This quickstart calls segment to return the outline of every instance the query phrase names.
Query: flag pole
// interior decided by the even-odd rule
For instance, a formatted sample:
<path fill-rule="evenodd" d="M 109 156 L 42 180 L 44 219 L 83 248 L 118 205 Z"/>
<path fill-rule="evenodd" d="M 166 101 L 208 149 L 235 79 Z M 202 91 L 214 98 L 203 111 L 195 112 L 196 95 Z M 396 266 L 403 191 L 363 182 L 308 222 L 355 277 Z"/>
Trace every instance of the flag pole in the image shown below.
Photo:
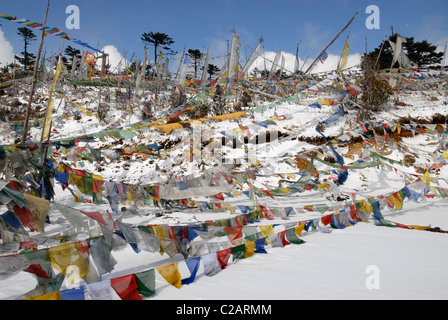
<path fill-rule="evenodd" d="M 21 143 L 25 143 L 26 142 L 26 138 L 28 131 L 29 119 L 31 108 L 35 87 L 36 81 L 37 83 L 38 70 L 39 68 L 35 66 L 35 68 L 33 76 L 33 80 L 32 82 L 30 95 L 26 112 L 25 120 L 22 137 L 21 142 Z M 42 30 L 41 38 L 40 42 L 36 59 L 37 63 L 39 63 L 43 44 L 46 31 Z M 51 0 L 48 0 L 45 15 L 44 22 L 44 26 L 46 26 L 46 22 L 49 9 L 50 1 Z"/>
<path fill-rule="evenodd" d="M 385 42 L 387 38 L 387 37 L 386 35 L 385 39 L 384 39 L 382 44 L 378 55 L 375 63 L 375 68 L 377 67 L 380 57 L 381 54 L 383 50 Z"/>
<path fill-rule="evenodd" d="M 312 69 L 314 65 L 321 56 L 339 37 L 349 26 L 353 21 L 360 10 L 358 10 L 354 16 L 351 19 L 341 30 L 337 35 L 322 51 L 318 56 L 311 64 L 305 72 L 306 75 L 311 69 Z"/>

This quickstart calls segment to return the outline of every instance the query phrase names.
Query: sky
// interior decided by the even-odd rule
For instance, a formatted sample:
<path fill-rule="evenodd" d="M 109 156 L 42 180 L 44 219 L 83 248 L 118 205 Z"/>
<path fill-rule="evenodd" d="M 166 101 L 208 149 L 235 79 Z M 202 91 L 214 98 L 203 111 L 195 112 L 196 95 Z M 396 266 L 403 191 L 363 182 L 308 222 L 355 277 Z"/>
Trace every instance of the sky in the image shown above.
<path fill-rule="evenodd" d="M 360 55 L 379 46 L 385 37 L 391 34 L 392 30 L 406 37 L 415 37 L 416 41 L 427 40 L 443 51 L 448 35 L 448 0 L 393 0 L 385 1 L 363 0 L 304 0 L 300 1 L 272 0 L 243 1 L 239 0 L 188 1 L 132 0 L 125 1 L 109 0 L 51 0 L 47 22 L 47 26 L 58 27 L 69 35 L 101 50 L 106 47 L 115 64 L 123 58 L 129 60 L 137 58 L 143 60 L 144 45 L 140 38 L 143 32 L 159 32 L 168 34 L 175 42 L 171 48 L 180 53 L 185 49 L 209 50 L 212 57 L 225 55 L 234 28 L 240 38 L 241 42 L 240 57 L 244 63 L 263 36 L 263 49 L 267 56 L 272 55 L 279 49 L 283 52 L 287 61 L 293 60 L 298 46 L 300 61 L 313 61 L 354 15 L 358 12 L 352 24 L 327 51 L 329 57 L 325 63 L 327 67 L 335 62 L 341 54 L 347 35 L 350 48 L 349 62 L 359 60 Z M 0 0 L 0 14 L 7 14 L 43 23 L 47 0 Z M 3 65 L 12 59 L 14 53 L 23 52 L 23 39 L 17 35 L 17 29 L 22 25 L 0 18 L 0 61 Z M 69 46 L 82 49 L 78 44 L 50 35 L 45 38 L 44 51 L 47 56 Z M 72 16 L 72 11 L 65 12 L 70 4 L 79 7 L 79 29 L 69 29 L 66 23 Z M 37 36 L 30 49 L 37 54 L 40 32 L 36 31 Z M 215 58 L 209 62 L 221 67 L 224 59 Z M 365 11 L 371 4 L 377 7 L 376 11 Z M 149 60 L 154 58 L 151 46 Z"/>

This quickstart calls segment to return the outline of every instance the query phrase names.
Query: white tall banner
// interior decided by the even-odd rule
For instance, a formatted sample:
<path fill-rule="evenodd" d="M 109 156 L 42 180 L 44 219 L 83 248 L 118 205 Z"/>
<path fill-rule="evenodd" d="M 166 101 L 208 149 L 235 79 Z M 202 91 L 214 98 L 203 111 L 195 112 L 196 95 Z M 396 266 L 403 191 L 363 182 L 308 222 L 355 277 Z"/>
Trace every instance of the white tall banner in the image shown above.
<path fill-rule="evenodd" d="M 277 52 L 272 65 L 271 68 L 269 79 L 270 79 L 275 72 L 276 68 L 279 67 L 279 61 L 281 57 L 280 47 Z"/>
<path fill-rule="evenodd" d="M 285 67 L 285 58 L 282 54 L 281 60 L 281 64 L 280 69 L 281 67 L 281 72 L 283 72 Z"/>
<path fill-rule="evenodd" d="M 247 75 L 249 71 L 250 68 L 260 53 L 261 49 L 261 41 L 254 50 L 244 66 L 243 69 L 244 74 Z"/>
<path fill-rule="evenodd" d="M 228 70 L 228 74 L 227 78 L 231 79 L 234 76 L 238 62 L 238 53 L 239 47 L 238 38 L 237 34 L 234 33 L 232 37 L 231 47 L 230 52 Z"/>
<path fill-rule="evenodd" d="M 201 86 L 202 88 L 205 84 L 207 79 L 208 70 L 209 60 L 209 50 L 207 50 L 207 52 L 206 59 L 205 59 L 201 81 L 200 87 Z"/>
<path fill-rule="evenodd" d="M 145 46 L 144 59 L 144 60 L 139 73 L 138 66 L 136 69 L 137 75 L 136 82 L 136 86 L 135 91 L 137 94 L 141 94 L 140 90 L 142 77 L 142 73 L 144 75 L 146 71 L 146 67 L 148 54 L 148 49 L 147 51 Z"/>
<path fill-rule="evenodd" d="M 179 73 L 178 84 L 182 86 L 185 80 L 188 67 L 188 66 L 190 62 L 190 56 L 186 55 L 185 55 L 183 59 L 183 61 L 181 61 L 181 65 Z"/>
<path fill-rule="evenodd" d="M 402 50 L 401 45 L 401 43 L 406 42 L 406 39 L 402 38 L 399 35 L 397 38 L 397 41 L 398 42 L 394 43 L 390 41 L 389 42 L 394 52 L 393 60 L 391 66 L 392 67 L 398 61 L 400 67 L 407 69 L 414 67 L 416 64 L 412 62 Z M 399 42 L 398 38 L 401 38 Z"/>
<path fill-rule="evenodd" d="M 393 58 L 392 62 L 391 67 L 392 68 L 394 64 L 398 61 L 400 54 L 402 51 L 402 43 L 406 43 L 406 39 L 403 38 L 399 35 L 397 35 L 397 38 L 395 44 L 393 44 L 390 40 L 389 42 L 394 52 Z"/>

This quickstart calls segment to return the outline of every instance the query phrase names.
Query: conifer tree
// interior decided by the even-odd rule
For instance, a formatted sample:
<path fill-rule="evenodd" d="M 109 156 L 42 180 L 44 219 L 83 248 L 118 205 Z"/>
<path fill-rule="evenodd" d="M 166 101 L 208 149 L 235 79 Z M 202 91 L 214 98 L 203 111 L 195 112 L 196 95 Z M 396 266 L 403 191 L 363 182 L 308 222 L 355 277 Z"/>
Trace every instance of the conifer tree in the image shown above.
<path fill-rule="evenodd" d="M 409 59 L 420 67 L 435 65 L 435 64 L 440 63 L 443 57 L 443 52 L 436 52 L 437 47 L 431 44 L 427 40 L 419 41 L 415 41 L 413 37 L 405 37 L 406 42 L 402 43 L 402 49 Z M 383 69 L 390 68 L 392 61 L 394 52 L 389 42 L 390 41 L 395 43 L 398 35 L 395 33 L 388 38 L 389 41 L 386 40 L 375 49 L 367 54 L 368 56 L 376 60 L 379 55 L 378 68 Z M 394 67 L 398 67 L 398 61 L 394 66 Z"/>
<path fill-rule="evenodd" d="M 24 69 L 27 70 L 28 66 L 29 66 L 34 63 L 36 58 L 34 54 L 30 53 L 28 50 L 28 48 L 31 42 L 35 40 L 36 36 L 33 32 L 33 31 L 25 27 L 19 27 L 18 30 L 17 34 L 22 37 L 23 37 L 24 41 L 24 51 L 20 53 L 24 56 L 23 57 L 15 56 L 16 59 L 23 65 L 24 65 Z"/>
<path fill-rule="evenodd" d="M 172 38 L 167 35 L 168 34 L 157 32 L 150 32 L 148 33 L 143 33 L 141 37 L 142 42 L 146 44 L 150 45 L 154 47 L 154 64 L 157 64 L 158 53 L 158 49 L 169 50 L 168 52 L 169 56 L 177 53 L 172 50 L 171 49 L 171 45 L 175 43 Z"/>

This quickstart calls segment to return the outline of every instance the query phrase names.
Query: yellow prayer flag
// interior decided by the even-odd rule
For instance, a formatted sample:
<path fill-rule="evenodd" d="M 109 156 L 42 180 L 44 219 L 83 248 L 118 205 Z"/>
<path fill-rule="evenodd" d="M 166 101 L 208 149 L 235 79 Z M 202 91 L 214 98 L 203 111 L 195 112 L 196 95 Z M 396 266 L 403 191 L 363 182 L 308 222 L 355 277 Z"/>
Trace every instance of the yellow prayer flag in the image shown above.
<path fill-rule="evenodd" d="M 432 186 L 429 187 L 432 193 L 436 196 L 438 196 L 438 193 L 436 188 Z"/>
<path fill-rule="evenodd" d="M 264 226 L 259 226 L 261 232 L 264 237 L 266 237 L 270 236 L 275 234 L 272 225 L 268 225 Z M 266 239 L 267 243 L 269 243 L 269 239 L 267 238 Z"/>
<path fill-rule="evenodd" d="M 44 126 L 42 132 L 41 141 L 44 141 L 48 139 L 50 135 L 51 117 L 52 117 L 54 100 L 53 97 L 53 92 L 55 88 L 57 82 L 59 78 L 62 65 L 61 57 L 59 57 L 58 65 L 57 65 L 55 73 L 50 91 L 49 99 L 47 108 L 44 122 Z"/>
<path fill-rule="evenodd" d="M 80 191 L 84 194 L 85 194 L 85 191 L 83 185 L 83 176 L 80 176 L 74 173 L 70 173 L 68 183 L 71 185 L 76 185 Z"/>
<path fill-rule="evenodd" d="M 79 246 L 75 243 L 69 243 L 49 248 L 50 261 L 52 266 L 61 273 L 67 276 L 67 269 L 69 268 L 72 272 L 68 278 L 69 282 L 72 284 L 91 273 L 90 272 L 88 265 L 85 259 L 80 252 Z"/>
<path fill-rule="evenodd" d="M 152 226 L 153 229 L 157 237 L 161 238 L 165 238 L 165 232 L 163 226 Z M 164 250 L 161 245 L 159 251 L 159 252 L 162 256 L 164 254 Z"/>
<path fill-rule="evenodd" d="M 339 65 L 338 70 L 344 69 L 347 65 L 348 56 L 349 52 L 349 49 L 348 38 L 345 43 L 344 48 L 341 55 L 341 60 Z"/>
<path fill-rule="evenodd" d="M 39 233 L 44 233 L 44 226 L 47 215 L 50 210 L 50 203 L 48 200 L 28 194 L 24 193 L 24 196 L 27 202 L 32 216 L 35 222 L 36 228 Z"/>
<path fill-rule="evenodd" d="M 372 213 L 373 211 L 373 207 L 371 203 L 368 203 L 364 200 L 363 200 L 359 202 L 361 206 L 360 209 L 366 212 L 367 213 Z"/>
<path fill-rule="evenodd" d="M 60 291 L 56 291 L 56 292 L 49 293 L 42 295 L 35 296 L 22 299 L 23 300 L 62 300 Z"/>
<path fill-rule="evenodd" d="M 429 187 L 430 187 L 430 180 L 429 171 L 426 171 L 425 174 L 424 174 L 421 176 L 419 177 L 426 182 L 426 186 Z"/>
<path fill-rule="evenodd" d="M 73 194 L 74 198 L 75 198 L 74 202 L 83 202 L 82 198 L 78 195 L 74 193 Z"/>
<path fill-rule="evenodd" d="M 233 213 L 233 210 L 229 204 L 223 204 L 226 209 L 227 207 L 227 209 L 230 213 L 231 214 L 233 215 L 234 211 Z"/>
<path fill-rule="evenodd" d="M 297 235 L 301 236 L 303 231 L 305 227 L 305 224 L 302 224 L 298 225 L 296 228 L 295 226 L 295 231 Z"/>
<path fill-rule="evenodd" d="M 396 197 L 394 195 L 390 195 L 385 197 L 387 198 L 387 199 L 394 204 L 394 205 L 397 210 L 401 210 L 403 205 L 401 201 Z"/>
<path fill-rule="evenodd" d="M 288 179 L 294 180 L 296 179 L 296 175 L 293 173 L 287 173 L 285 174 Z"/>
<path fill-rule="evenodd" d="M 254 241 L 246 242 L 245 245 L 245 258 L 252 257 L 254 255 L 255 249 L 255 239 Z"/>
<path fill-rule="evenodd" d="M 426 230 L 430 228 L 426 226 L 413 225 L 409 225 L 409 227 L 411 227 L 417 230 Z"/>
<path fill-rule="evenodd" d="M 179 264 L 175 263 L 173 264 L 156 268 L 158 271 L 166 281 L 175 287 L 179 289 L 180 289 L 181 283 L 181 276 L 178 270 L 178 265 Z"/>

